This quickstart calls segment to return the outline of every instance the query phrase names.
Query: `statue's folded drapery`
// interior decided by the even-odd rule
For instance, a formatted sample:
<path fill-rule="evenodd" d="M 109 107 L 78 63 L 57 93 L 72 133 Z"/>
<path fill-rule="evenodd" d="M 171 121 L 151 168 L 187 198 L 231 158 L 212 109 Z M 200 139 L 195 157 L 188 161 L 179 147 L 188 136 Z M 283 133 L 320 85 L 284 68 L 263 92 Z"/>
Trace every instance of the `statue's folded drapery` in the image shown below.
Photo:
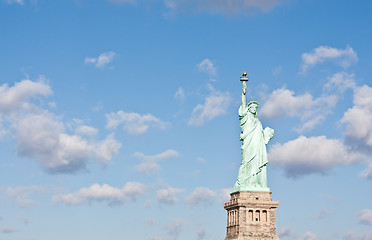
<path fill-rule="evenodd" d="M 267 142 L 274 136 L 274 130 L 270 128 L 266 128 L 263 131 L 262 125 L 256 114 L 257 102 L 251 102 L 247 105 L 245 102 L 245 94 L 243 91 L 243 104 L 240 106 L 239 111 L 240 126 L 242 131 L 239 139 L 242 141 L 242 162 L 240 167 L 238 176 L 233 192 L 242 191 L 271 191 L 267 186 L 266 168 L 268 161 L 266 147 Z M 250 110 L 253 106 L 254 110 Z"/>

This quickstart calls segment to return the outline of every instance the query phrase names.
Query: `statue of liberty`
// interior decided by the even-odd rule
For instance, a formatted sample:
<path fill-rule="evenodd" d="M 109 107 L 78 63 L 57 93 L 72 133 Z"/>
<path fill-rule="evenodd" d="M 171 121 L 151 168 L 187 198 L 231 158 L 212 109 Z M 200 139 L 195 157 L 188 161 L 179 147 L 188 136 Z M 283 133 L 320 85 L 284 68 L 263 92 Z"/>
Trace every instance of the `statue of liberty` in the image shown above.
<path fill-rule="evenodd" d="M 274 130 L 268 127 L 263 130 L 262 125 L 257 116 L 257 111 L 258 103 L 255 101 L 250 101 L 247 105 L 246 94 L 248 77 L 246 77 L 247 73 L 245 71 L 242 78 L 241 76 L 242 90 L 242 103 L 239 109 L 239 115 L 241 131 L 240 138 L 242 142 L 242 162 L 239 171 L 237 180 L 232 192 L 245 191 L 251 191 L 270 192 L 270 190 L 267 186 L 267 182 L 266 169 L 268 161 L 266 147 L 266 145 L 274 135 Z"/>

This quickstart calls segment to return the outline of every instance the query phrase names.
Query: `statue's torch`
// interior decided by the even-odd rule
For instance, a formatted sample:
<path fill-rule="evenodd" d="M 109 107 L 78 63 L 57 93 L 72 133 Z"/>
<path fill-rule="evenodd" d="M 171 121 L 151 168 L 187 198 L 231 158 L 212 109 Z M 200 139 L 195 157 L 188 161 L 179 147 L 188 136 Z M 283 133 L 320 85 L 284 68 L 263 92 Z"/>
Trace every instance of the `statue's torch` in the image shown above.
<path fill-rule="evenodd" d="M 245 82 L 247 82 L 248 81 L 247 72 L 243 72 L 242 75 L 242 77 L 240 77 L 240 81 Z"/>
<path fill-rule="evenodd" d="M 240 80 L 242 84 L 243 95 L 247 94 L 246 93 L 248 79 L 247 74 L 247 72 L 243 72 L 242 75 L 242 77 L 240 77 Z"/>

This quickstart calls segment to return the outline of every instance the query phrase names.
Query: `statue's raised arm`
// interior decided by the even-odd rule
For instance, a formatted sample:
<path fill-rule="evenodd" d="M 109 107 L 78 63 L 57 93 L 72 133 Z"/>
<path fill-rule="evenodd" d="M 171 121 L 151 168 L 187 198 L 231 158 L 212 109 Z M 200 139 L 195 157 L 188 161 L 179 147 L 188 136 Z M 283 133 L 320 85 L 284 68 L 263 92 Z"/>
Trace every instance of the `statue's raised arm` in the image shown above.
<path fill-rule="evenodd" d="M 247 74 L 248 73 L 244 72 L 242 77 L 240 78 L 242 86 L 242 103 L 239 109 L 239 115 L 243 114 L 247 109 L 246 93 L 247 87 L 247 83 L 248 79 Z"/>
<path fill-rule="evenodd" d="M 245 71 L 240 79 L 242 84 L 242 103 L 239 109 L 239 117 L 241 130 L 240 139 L 242 142 L 242 162 L 239 171 L 237 181 L 232 192 L 243 191 L 254 191 L 269 192 L 270 190 L 267 186 L 266 168 L 268 161 L 267 156 L 266 145 L 274 135 L 274 130 L 270 128 L 266 128 L 263 131 L 262 125 L 257 116 L 257 111 L 258 103 L 255 101 L 251 101 L 247 104 L 246 94 L 248 78 Z"/>
<path fill-rule="evenodd" d="M 247 85 L 246 81 L 242 81 L 242 105 L 246 106 L 247 102 L 246 104 L 246 93 Z"/>

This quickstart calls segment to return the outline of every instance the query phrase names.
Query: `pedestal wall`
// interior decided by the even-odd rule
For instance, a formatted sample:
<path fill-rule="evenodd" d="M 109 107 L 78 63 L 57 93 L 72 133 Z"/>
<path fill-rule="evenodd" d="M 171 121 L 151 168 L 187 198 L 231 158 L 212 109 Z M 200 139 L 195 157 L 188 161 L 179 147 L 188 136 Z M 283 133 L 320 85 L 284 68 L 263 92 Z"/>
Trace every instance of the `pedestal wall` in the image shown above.
<path fill-rule="evenodd" d="M 275 211 L 279 204 L 279 201 L 272 201 L 271 192 L 261 192 L 241 191 L 239 192 L 230 193 L 231 197 L 230 201 L 224 204 L 224 208 L 227 210 L 227 232 L 225 240 L 279 240 L 276 232 Z"/>

